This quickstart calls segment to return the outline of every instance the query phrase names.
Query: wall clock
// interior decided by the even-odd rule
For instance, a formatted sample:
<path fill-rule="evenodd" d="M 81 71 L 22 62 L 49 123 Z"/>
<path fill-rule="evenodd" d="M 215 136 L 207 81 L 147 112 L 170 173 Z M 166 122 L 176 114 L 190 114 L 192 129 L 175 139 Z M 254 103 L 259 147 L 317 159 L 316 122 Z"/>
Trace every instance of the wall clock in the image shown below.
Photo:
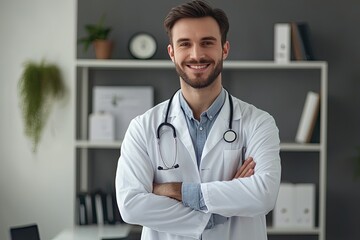
<path fill-rule="evenodd" d="M 131 54 L 134 58 L 141 59 L 148 59 L 154 56 L 155 53 L 157 49 L 157 44 L 155 38 L 151 35 L 147 33 L 138 33 L 131 37 L 131 38 L 129 42 L 129 50 Z"/>

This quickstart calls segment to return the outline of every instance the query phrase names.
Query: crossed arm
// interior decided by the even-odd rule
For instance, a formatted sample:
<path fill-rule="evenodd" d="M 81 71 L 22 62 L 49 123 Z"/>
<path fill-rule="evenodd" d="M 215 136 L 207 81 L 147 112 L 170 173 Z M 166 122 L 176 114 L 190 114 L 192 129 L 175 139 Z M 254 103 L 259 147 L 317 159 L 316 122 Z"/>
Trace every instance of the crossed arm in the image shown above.
<path fill-rule="evenodd" d="M 169 183 L 154 183 L 153 186 L 153 193 L 157 195 L 170 197 L 179 201 L 182 201 L 182 195 L 181 191 L 182 187 L 182 183 L 180 182 L 171 182 Z M 245 160 L 243 165 L 238 169 L 233 178 L 233 179 L 249 177 L 253 175 L 254 173 L 254 169 L 256 164 L 251 156 Z"/>

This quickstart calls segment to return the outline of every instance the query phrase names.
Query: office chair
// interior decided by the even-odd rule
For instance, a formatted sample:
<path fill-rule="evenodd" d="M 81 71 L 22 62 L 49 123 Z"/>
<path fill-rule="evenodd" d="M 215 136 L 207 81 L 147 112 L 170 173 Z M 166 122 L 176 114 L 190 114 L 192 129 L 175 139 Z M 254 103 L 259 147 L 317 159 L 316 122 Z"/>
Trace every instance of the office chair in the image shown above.
<path fill-rule="evenodd" d="M 40 240 L 40 234 L 39 236 L 38 226 L 35 224 L 30 224 L 32 225 L 21 226 L 11 227 L 10 230 L 11 240 Z"/>

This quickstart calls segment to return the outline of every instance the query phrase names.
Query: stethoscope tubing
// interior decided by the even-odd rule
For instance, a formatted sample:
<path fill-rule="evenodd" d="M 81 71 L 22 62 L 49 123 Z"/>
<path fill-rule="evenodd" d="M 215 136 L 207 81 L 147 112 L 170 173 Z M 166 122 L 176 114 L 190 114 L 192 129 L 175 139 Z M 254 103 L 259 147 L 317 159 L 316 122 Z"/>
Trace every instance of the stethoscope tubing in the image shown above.
<path fill-rule="evenodd" d="M 158 127 L 156 132 L 157 140 L 159 155 L 164 167 L 160 166 L 158 166 L 158 170 L 167 170 L 179 168 L 179 164 L 176 163 L 177 155 L 177 139 L 176 130 L 174 126 L 170 123 L 168 122 L 168 118 L 173 98 L 178 91 L 176 91 L 169 100 L 166 111 L 166 113 L 164 121 Z M 175 146 L 175 152 L 172 166 L 168 166 L 165 162 L 162 155 L 160 148 L 160 134 L 161 128 L 166 126 L 171 128 L 172 130 Z M 233 104 L 232 97 L 229 93 L 228 91 L 227 91 L 229 102 L 230 111 L 229 122 L 229 126 L 227 131 L 223 134 L 223 138 L 227 143 L 231 143 L 235 141 L 237 138 L 237 134 L 232 130 L 233 112 Z"/>

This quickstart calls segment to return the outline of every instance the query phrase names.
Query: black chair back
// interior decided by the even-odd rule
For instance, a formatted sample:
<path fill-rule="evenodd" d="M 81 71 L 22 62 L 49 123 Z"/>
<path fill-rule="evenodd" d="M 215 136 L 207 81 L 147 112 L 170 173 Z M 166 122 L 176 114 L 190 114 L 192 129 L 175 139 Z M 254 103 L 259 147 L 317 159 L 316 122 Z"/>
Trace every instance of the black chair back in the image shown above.
<path fill-rule="evenodd" d="M 11 227 L 10 230 L 11 240 L 40 240 L 40 237 L 38 227 L 36 224 L 31 224 L 33 225 L 21 226 Z"/>

